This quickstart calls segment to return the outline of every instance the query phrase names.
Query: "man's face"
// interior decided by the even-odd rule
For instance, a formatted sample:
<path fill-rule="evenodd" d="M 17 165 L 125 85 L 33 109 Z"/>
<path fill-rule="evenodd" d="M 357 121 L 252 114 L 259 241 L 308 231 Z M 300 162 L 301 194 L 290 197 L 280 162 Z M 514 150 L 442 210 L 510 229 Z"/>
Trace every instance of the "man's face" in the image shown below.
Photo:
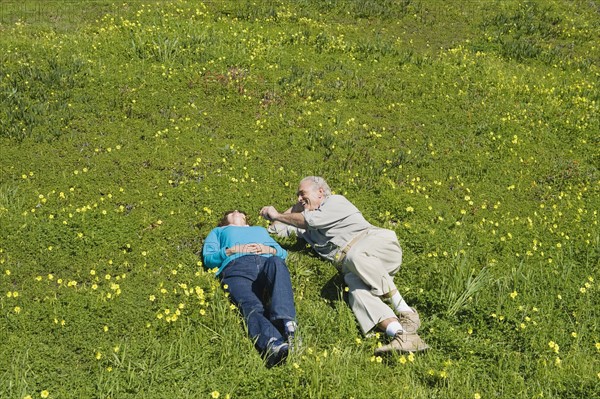
<path fill-rule="evenodd" d="M 298 198 L 298 203 L 302 205 L 305 210 L 314 210 L 318 208 L 323 201 L 325 197 L 322 189 L 316 189 L 312 182 L 308 181 L 305 181 L 300 183 L 297 194 Z"/>

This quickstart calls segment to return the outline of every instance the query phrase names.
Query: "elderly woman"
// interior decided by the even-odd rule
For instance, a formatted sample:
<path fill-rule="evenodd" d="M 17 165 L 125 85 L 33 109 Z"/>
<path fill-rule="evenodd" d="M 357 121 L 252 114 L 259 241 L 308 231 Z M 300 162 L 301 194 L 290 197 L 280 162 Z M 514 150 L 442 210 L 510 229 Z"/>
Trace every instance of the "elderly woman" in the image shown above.
<path fill-rule="evenodd" d="M 211 231 L 204 242 L 203 250 L 204 266 L 210 269 L 217 269 L 216 275 L 220 278 L 225 288 L 229 291 L 231 300 L 239 307 L 245 320 L 249 335 L 257 348 L 264 356 L 269 367 L 279 364 L 286 359 L 296 330 L 296 314 L 289 271 L 284 261 L 288 253 L 270 236 L 265 228 L 258 226 L 250 226 L 247 222 L 247 215 L 243 212 L 235 210 L 225 213 L 218 227 Z"/>

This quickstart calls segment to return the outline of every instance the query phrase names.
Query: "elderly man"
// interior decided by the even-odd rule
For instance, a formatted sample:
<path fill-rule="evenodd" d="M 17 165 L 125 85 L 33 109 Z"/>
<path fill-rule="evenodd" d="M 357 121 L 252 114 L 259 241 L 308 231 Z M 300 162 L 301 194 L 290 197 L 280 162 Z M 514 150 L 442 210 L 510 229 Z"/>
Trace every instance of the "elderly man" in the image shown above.
<path fill-rule="evenodd" d="M 298 190 L 298 203 L 283 213 L 278 212 L 273 206 L 263 207 L 260 212 L 263 217 L 273 222 L 270 231 L 283 236 L 293 232 L 307 241 L 320 256 L 333 262 L 343 275 L 349 290 L 349 302 L 364 335 L 376 328 L 383 330 L 391 339 L 389 343 L 376 349 L 374 354 L 379 355 L 391 352 L 418 352 L 429 348 L 417 333 L 421 320 L 414 308 L 408 306 L 396 288 L 393 278 L 400 268 L 402 260 L 402 251 L 394 231 L 372 226 L 354 205 L 342 195 L 333 195 L 325 180 L 317 176 L 310 176 L 301 180 Z"/>

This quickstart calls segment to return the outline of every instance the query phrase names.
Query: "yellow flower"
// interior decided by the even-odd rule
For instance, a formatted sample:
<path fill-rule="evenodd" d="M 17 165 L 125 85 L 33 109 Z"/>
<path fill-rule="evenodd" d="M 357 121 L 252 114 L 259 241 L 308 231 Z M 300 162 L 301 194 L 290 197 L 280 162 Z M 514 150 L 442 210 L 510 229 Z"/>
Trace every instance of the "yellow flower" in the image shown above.
<path fill-rule="evenodd" d="M 474 395 L 474 399 L 481 399 L 481 395 L 479 393 L 475 393 Z"/>
<path fill-rule="evenodd" d="M 516 290 L 514 291 L 510 294 L 510 296 L 513 300 L 514 299 L 516 298 L 518 294 Z"/>
<path fill-rule="evenodd" d="M 215 391 L 211 392 L 211 397 L 214 399 L 216 399 L 220 397 L 220 393 L 218 391 Z"/>
<path fill-rule="evenodd" d="M 42 392 L 41 390 L 40 396 L 43 398 L 48 398 L 49 396 L 49 392 L 47 390 L 43 390 Z"/>
<path fill-rule="evenodd" d="M 556 357 L 554 364 L 557 366 L 560 366 L 561 365 L 561 361 L 560 357 Z"/>

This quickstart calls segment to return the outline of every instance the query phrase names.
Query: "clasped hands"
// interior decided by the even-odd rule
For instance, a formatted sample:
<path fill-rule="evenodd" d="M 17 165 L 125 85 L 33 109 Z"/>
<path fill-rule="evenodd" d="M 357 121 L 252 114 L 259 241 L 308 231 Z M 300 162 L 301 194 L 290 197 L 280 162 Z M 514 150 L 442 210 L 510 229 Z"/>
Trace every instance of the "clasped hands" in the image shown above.
<path fill-rule="evenodd" d="M 273 254 L 277 251 L 274 248 L 263 244 L 255 243 L 251 243 L 247 244 L 239 244 L 226 249 L 227 256 L 229 256 L 238 253 L 254 254 L 258 255 L 265 254 Z"/>

